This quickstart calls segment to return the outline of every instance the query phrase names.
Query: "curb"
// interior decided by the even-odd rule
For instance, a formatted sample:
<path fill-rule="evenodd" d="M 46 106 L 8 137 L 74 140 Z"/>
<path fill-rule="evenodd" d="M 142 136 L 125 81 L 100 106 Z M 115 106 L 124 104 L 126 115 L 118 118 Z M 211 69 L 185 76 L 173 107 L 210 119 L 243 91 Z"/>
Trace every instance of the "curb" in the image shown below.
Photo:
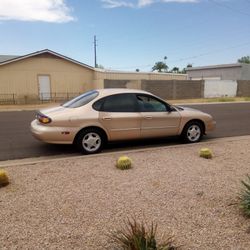
<path fill-rule="evenodd" d="M 250 101 L 236 101 L 238 102 L 234 101 L 236 102 L 209 102 L 193 103 L 176 103 L 173 105 L 181 106 L 188 105 L 192 106 L 190 105 L 212 105 L 217 104 L 215 105 L 222 104 L 239 104 L 246 103 L 250 103 Z"/>
<path fill-rule="evenodd" d="M 64 156 L 60 157 L 54 156 L 45 157 L 31 158 L 15 160 L 9 160 L 0 162 L 0 167 L 4 167 L 5 168 L 18 166 L 29 165 L 34 165 L 40 163 L 48 163 L 58 161 L 67 160 L 88 159 L 99 157 L 108 156 L 116 154 L 125 154 L 141 152 L 155 151 L 164 149 L 175 148 L 185 148 L 190 147 L 196 145 L 210 144 L 214 144 L 220 142 L 229 142 L 245 140 L 250 140 L 250 135 L 245 135 L 247 136 L 225 137 L 224 138 L 208 139 L 208 140 L 193 144 L 182 144 L 166 146 L 156 147 L 152 147 L 140 149 L 125 150 L 121 150 L 113 152 L 102 153 L 90 155 Z"/>

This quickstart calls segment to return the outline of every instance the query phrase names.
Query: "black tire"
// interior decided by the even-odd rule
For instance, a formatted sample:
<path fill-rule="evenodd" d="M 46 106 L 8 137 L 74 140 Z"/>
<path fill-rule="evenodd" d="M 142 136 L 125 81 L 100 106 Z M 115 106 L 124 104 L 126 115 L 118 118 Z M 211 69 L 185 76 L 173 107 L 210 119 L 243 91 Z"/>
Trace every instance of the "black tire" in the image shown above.
<path fill-rule="evenodd" d="M 203 130 L 203 126 L 200 122 L 196 121 L 190 121 L 192 122 L 188 122 L 185 126 L 182 133 L 182 137 L 184 141 L 184 142 L 188 143 L 192 143 L 199 142 L 202 138 L 204 132 Z"/>
<path fill-rule="evenodd" d="M 79 151 L 80 151 L 84 154 L 93 154 L 97 153 L 101 151 L 104 145 L 105 141 L 105 137 L 103 134 L 103 132 L 97 129 L 93 128 L 89 128 L 89 129 L 82 130 L 78 135 L 76 139 L 76 145 Z"/>

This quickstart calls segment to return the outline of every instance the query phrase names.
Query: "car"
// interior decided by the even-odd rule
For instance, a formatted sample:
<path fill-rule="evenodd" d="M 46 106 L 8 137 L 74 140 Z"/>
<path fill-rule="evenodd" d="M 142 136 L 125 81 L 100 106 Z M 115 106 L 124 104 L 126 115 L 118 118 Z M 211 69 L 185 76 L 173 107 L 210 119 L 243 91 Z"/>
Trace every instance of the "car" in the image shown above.
<path fill-rule="evenodd" d="M 142 90 L 124 89 L 98 89 L 89 91 L 65 103 L 60 106 L 41 110 L 37 112 L 36 119 L 31 122 L 31 131 L 34 137 L 44 142 L 56 144 L 75 144 L 82 153 L 89 154 L 100 152 L 106 143 L 109 142 L 141 139 L 174 136 L 179 135 L 185 142 L 192 143 L 200 141 L 203 135 L 214 129 L 216 124 L 212 116 L 199 110 L 171 105 L 153 94 Z"/>

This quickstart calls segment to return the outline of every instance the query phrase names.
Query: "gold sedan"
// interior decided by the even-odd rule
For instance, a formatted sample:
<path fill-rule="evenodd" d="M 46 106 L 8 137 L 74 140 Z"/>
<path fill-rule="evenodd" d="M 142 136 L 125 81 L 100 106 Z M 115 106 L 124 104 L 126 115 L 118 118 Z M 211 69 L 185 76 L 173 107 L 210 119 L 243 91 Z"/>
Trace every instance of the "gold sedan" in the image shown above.
<path fill-rule="evenodd" d="M 163 137 L 179 135 L 188 143 L 199 142 L 203 135 L 215 128 L 215 122 L 211 115 L 205 113 L 198 110 L 170 105 L 160 98 L 146 91 L 126 89 L 100 89 L 87 92 L 73 99 L 58 107 L 41 110 L 37 113 L 36 118 L 31 124 L 31 131 L 34 137 L 40 140 L 48 143 L 63 144 L 76 144 L 81 151 L 86 154 L 90 154 L 99 152 L 107 142 L 137 139 Z"/>

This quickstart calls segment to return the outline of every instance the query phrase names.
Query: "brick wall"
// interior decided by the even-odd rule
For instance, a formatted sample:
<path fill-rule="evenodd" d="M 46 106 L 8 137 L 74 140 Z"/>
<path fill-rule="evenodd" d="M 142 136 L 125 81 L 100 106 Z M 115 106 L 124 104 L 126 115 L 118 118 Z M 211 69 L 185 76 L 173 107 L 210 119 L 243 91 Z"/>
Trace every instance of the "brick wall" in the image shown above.
<path fill-rule="evenodd" d="M 145 90 L 150 92 L 164 99 L 186 99 L 199 98 L 203 98 L 204 96 L 204 82 L 202 81 L 179 80 L 159 81 L 147 81 L 143 80 L 141 86 L 142 86 L 142 90 Z"/>
<path fill-rule="evenodd" d="M 250 95 L 250 80 L 238 80 L 237 83 L 238 83 L 237 86 L 237 96 L 240 97 L 249 97 Z"/>
<path fill-rule="evenodd" d="M 137 83 L 135 88 L 138 88 L 152 93 L 164 99 L 169 99 L 167 100 L 176 99 L 183 99 L 204 98 L 204 81 L 178 80 L 141 80 L 140 83 Z M 132 82 L 128 80 L 104 80 L 104 88 L 128 88 L 133 86 Z"/>

